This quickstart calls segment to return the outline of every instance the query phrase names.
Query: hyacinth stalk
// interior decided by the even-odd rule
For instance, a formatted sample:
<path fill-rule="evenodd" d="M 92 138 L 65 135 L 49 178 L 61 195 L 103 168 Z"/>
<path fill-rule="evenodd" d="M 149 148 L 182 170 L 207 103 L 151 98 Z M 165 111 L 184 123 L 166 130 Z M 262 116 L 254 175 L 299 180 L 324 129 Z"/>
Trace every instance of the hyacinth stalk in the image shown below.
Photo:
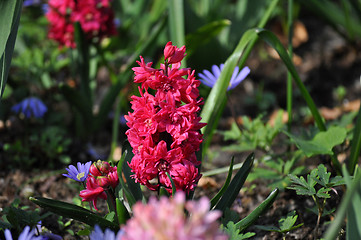
<path fill-rule="evenodd" d="M 160 187 L 164 187 L 168 192 L 172 193 L 171 177 L 177 190 L 182 190 L 188 194 L 193 191 L 198 181 L 201 176 L 197 168 L 200 164 L 195 152 L 199 151 L 203 138 L 200 129 L 207 124 L 200 123 L 199 111 L 202 100 L 199 96 L 198 88 L 200 81 L 195 78 L 195 72 L 188 68 L 180 69 L 181 63 L 186 54 L 185 46 L 179 48 L 168 42 L 164 49 L 164 62 L 159 69 L 152 68 L 152 62 L 145 63 L 144 58 L 140 56 L 139 66 L 132 69 L 135 73 L 134 82 L 142 84 L 139 88 L 140 96 L 132 96 L 131 106 L 134 111 L 125 116 L 129 128 L 126 133 L 129 142 L 133 149 L 134 156 L 129 165 L 133 173 L 132 177 L 138 182 L 152 190 L 159 191 Z M 148 89 L 156 90 L 154 95 L 149 93 Z"/>

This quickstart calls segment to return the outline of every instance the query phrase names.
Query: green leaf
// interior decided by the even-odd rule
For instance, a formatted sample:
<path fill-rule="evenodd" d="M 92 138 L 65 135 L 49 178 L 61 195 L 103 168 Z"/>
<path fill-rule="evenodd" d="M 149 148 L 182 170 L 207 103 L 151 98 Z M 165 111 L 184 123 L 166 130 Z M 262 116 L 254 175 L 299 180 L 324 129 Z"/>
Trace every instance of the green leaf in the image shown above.
<path fill-rule="evenodd" d="M 254 153 L 251 153 L 247 158 L 243 164 L 241 168 L 237 173 L 232 180 L 230 184 L 215 207 L 215 209 L 219 209 L 223 212 L 226 208 L 230 208 L 232 204 L 236 198 L 246 179 L 252 167 L 254 159 Z"/>
<path fill-rule="evenodd" d="M 236 225 L 240 230 L 240 232 L 242 232 L 248 227 L 254 223 L 258 218 L 261 215 L 271 207 L 277 196 L 279 192 L 279 190 L 280 189 L 276 188 L 270 194 L 261 204 L 246 217 L 244 218 L 240 221 L 236 223 Z"/>
<path fill-rule="evenodd" d="M 314 180 L 309 177 L 311 175 L 308 175 L 308 182 L 301 176 L 299 179 L 297 176 L 291 174 L 287 175 L 289 176 L 293 185 L 287 188 L 295 190 L 298 195 L 307 195 L 311 196 L 317 193 L 315 189 L 314 186 L 316 183 Z"/>
<path fill-rule="evenodd" d="M 122 158 L 124 157 L 123 163 L 121 168 L 126 179 L 126 183 L 130 192 L 131 192 L 133 197 L 134 197 L 135 201 L 142 201 L 143 197 L 142 190 L 141 192 L 140 184 L 135 182 L 135 180 L 130 176 L 133 174 L 128 164 L 130 163 L 134 155 L 132 151 L 132 147 L 130 145 L 128 141 L 125 141 L 123 145 L 123 149 Z"/>
<path fill-rule="evenodd" d="M 328 186 L 329 187 L 333 187 L 341 185 L 344 185 L 345 183 L 344 179 L 340 176 L 336 176 L 332 178 L 331 178 L 330 182 Z"/>
<path fill-rule="evenodd" d="M 232 122 L 230 130 L 222 131 L 217 131 L 224 136 L 224 140 L 226 141 L 231 140 L 241 140 L 241 137 L 242 133 L 237 125 L 237 123 L 233 122 Z"/>
<path fill-rule="evenodd" d="M 241 240 L 249 238 L 255 235 L 256 234 L 252 232 L 244 233 L 243 235 L 235 224 L 234 222 L 230 221 L 229 221 L 223 231 L 229 235 L 229 240 Z"/>
<path fill-rule="evenodd" d="M 2 0 L 0 3 L 0 64 L 0 99 L 2 95 L 5 88 L 6 83 L 10 67 L 13 52 L 17 34 L 19 22 L 22 6 L 22 0 Z"/>
<path fill-rule="evenodd" d="M 231 21 L 227 19 L 221 19 L 223 20 L 219 20 L 211 22 L 203 26 L 196 30 L 196 32 L 188 34 L 186 37 L 187 55 L 191 55 L 198 47 L 204 45 L 217 35 L 226 27 L 231 25 Z"/>
<path fill-rule="evenodd" d="M 286 217 L 284 219 L 284 217 L 279 220 L 279 223 L 280 229 L 282 233 L 286 233 L 299 227 L 303 225 L 303 223 L 299 224 L 295 226 L 293 225 L 296 223 L 298 216 L 297 214 L 296 216 L 296 211 L 291 211 L 293 212 L 288 213 Z"/>
<path fill-rule="evenodd" d="M 319 178 L 313 179 L 321 185 L 325 187 L 328 187 L 329 182 L 331 173 L 328 173 L 326 167 L 322 164 L 321 163 L 318 167 L 318 174 Z"/>
<path fill-rule="evenodd" d="M 173 180 L 168 172 L 166 172 L 166 174 L 170 181 L 172 186 L 172 196 L 174 196 L 176 192 L 176 188 Z"/>
<path fill-rule="evenodd" d="M 353 174 L 356 166 L 357 165 L 361 150 L 361 103 L 359 109 L 355 127 L 353 133 L 353 138 L 351 144 L 351 150 L 349 160 L 348 167 L 350 174 Z"/>
<path fill-rule="evenodd" d="M 129 213 L 123 203 L 119 198 L 116 198 L 116 208 L 118 220 L 119 225 L 120 224 L 125 224 L 126 222 L 130 217 Z"/>
<path fill-rule="evenodd" d="M 231 180 L 233 169 L 234 159 L 234 155 L 231 160 L 231 162 L 229 168 L 228 174 L 226 180 L 224 184 L 217 194 L 211 199 L 211 209 L 213 208 L 218 201 L 222 196 L 224 192 L 225 192 L 229 185 Z"/>
<path fill-rule="evenodd" d="M 312 140 L 305 140 L 295 136 L 285 131 L 283 132 L 290 137 L 292 141 L 296 144 L 298 148 L 302 150 L 307 157 L 309 157 L 320 154 L 327 154 L 332 155 L 333 153 L 332 151 L 333 147 L 340 144 L 345 140 L 347 132 L 345 128 L 343 128 L 336 126 L 332 126 L 326 131 L 317 133 Z"/>
<path fill-rule="evenodd" d="M 69 203 L 51 199 L 39 197 L 30 197 L 29 199 L 36 204 L 45 209 L 61 216 L 71 218 L 85 223 L 92 226 L 99 225 L 104 231 L 107 227 L 114 231 L 118 231 L 119 227 L 118 225 L 84 208 Z"/>

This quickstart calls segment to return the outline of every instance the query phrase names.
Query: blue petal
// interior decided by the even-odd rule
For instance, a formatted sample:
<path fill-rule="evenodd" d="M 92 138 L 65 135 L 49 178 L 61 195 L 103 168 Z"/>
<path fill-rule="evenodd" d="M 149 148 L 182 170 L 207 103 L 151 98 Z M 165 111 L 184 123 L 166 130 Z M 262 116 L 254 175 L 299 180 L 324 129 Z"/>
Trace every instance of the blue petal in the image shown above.
<path fill-rule="evenodd" d="M 5 240 L 13 240 L 12 235 L 9 229 L 5 229 Z"/>
<path fill-rule="evenodd" d="M 220 68 L 216 65 L 213 65 L 212 67 L 212 71 L 216 79 L 218 79 L 221 73 L 221 72 Z"/>
<path fill-rule="evenodd" d="M 203 73 L 206 77 L 208 80 L 214 84 L 216 83 L 217 79 L 210 71 L 206 70 L 204 70 Z"/>

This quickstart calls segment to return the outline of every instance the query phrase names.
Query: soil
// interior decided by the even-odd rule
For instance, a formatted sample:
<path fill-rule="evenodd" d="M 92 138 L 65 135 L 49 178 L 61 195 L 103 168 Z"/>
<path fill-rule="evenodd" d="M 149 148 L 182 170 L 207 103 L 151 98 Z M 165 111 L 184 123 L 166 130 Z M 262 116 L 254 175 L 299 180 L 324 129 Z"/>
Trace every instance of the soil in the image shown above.
<path fill-rule="evenodd" d="M 348 43 L 330 27 L 318 19 L 312 16 L 301 16 L 300 23 L 304 24 L 308 34 L 308 39 L 293 49 L 298 60 L 298 72 L 307 87 L 317 106 L 333 109 L 340 105 L 333 93 L 333 89 L 341 85 L 345 86 L 347 95 L 341 104 L 357 100 L 361 97 L 360 74 L 361 64 L 360 43 Z M 227 129 L 232 118 L 232 108 L 237 116 L 247 116 L 253 118 L 263 111 L 269 116 L 273 111 L 280 108 L 285 109 L 286 89 L 286 70 L 282 62 L 275 58 L 269 57 L 261 60 L 259 56 L 263 50 L 272 53 L 270 49 L 260 43 L 246 64 L 251 68 L 251 76 L 234 90 L 230 96 L 230 100 L 224 113 L 224 117 L 221 121 L 220 128 Z M 40 196 L 70 202 L 78 193 L 80 187 L 61 175 L 64 170 L 55 170 L 51 171 L 33 166 L 32 170 L 10 169 L 4 167 L 0 171 L 0 209 L 7 207 L 14 199 L 19 198 L 22 206 L 30 206 L 31 210 L 35 208 L 34 204 L 28 200 L 28 196 Z M 311 198 L 297 196 L 293 190 L 283 190 L 269 210 L 260 218 L 256 221 L 255 225 L 277 225 L 279 219 L 294 209 L 299 216 L 297 223 L 305 223 L 302 227 L 286 235 L 286 239 L 313 239 L 317 216 L 312 213 L 305 211 L 306 207 L 312 207 Z M 245 217 L 267 197 L 271 190 L 263 179 L 258 179 L 252 182 L 246 182 L 245 186 L 246 190 L 242 190 L 234 204 L 232 209 L 238 213 L 240 218 Z M 227 167 L 233 154 L 236 163 L 241 162 L 245 159 L 248 153 L 223 152 L 220 147 L 227 144 L 219 135 L 215 135 L 211 146 L 212 152 L 219 152 L 218 156 L 211 160 L 212 167 Z M 225 179 L 225 173 L 203 179 L 195 194 L 196 198 L 204 194 L 211 198 L 221 187 Z M 56 216 L 51 216 L 42 222 L 48 228 L 55 233 L 62 234 L 65 239 L 82 239 L 72 236 L 67 232 L 62 232 Z M 272 104 L 260 107 L 259 103 L 248 101 L 253 98 L 262 84 L 264 84 L 261 96 L 271 93 L 274 97 Z M 255 239 L 280 239 L 283 235 L 273 232 L 262 231 L 253 226 L 247 230 L 256 233 Z M 72 159 L 78 161 L 88 161 L 90 156 L 75 144 L 71 148 Z M 296 113 L 305 104 L 296 87 L 294 87 Z M 338 189 L 339 195 L 333 197 L 329 204 L 330 208 L 337 206 L 342 196 L 342 189 Z M 327 221 L 333 220 L 329 217 L 322 218 L 318 237 L 327 229 Z M 306 115 L 299 114 L 295 121 L 304 126 L 310 123 L 306 121 Z M 1 128 L 0 133 L 0 142 L 8 138 L 9 129 Z M 103 133 L 101 138 L 110 139 L 110 132 Z M 318 159 L 310 161 L 314 166 L 323 161 Z M 73 224 L 71 228 L 75 231 L 80 230 L 79 225 Z M 98 149 L 105 148 L 98 141 L 95 145 Z M 262 152 L 256 151 L 256 158 L 262 156 Z M 277 23 L 271 23 L 270 28 L 277 27 Z M 212 168 L 206 164 L 204 170 Z"/>

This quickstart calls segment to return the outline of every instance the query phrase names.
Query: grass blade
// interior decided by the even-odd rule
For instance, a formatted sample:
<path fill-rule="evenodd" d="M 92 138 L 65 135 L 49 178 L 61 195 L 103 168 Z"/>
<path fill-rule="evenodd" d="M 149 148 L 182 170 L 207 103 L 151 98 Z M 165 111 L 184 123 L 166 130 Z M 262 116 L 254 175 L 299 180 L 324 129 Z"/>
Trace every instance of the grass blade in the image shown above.
<path fill-rule="evenodd" d="M 232 175 L 233 169 L 234 157 L 232 157 L 231 164 L 230 163 L 228 174 L 225 182 L 223 186 L 220 190 L 211 200 L 211 209 L 213 208 L 222 196 L 228 187 L 230 183 Z"/>
<path fill-rule="evenodd" d="M 244 230 L 255 222 L 258 218 L 261 215 L 267 210 L 269 209 L 275 200 L 279 192 L 279 190 L 277 187 L 276 189 L 272 191 L 268 197 L 254 210 L 246 217 L 244 218 L 240 221 L 236 223 L 236 227 L 240 229 L 240 232 L 244 231 Z"/>
<path fill-rule="evenodd" d="M 359 110 L 355 128 L 353 134 L 353 139 L 351 145 L 351 153 L 350 153 L 348 169 L 351 175 L 353 175 L 357 162 L 358 164 L 358 159 L 360 155 L 361 147 L 361 105 L 360 103 L 360 108 Z"/>
<path fill-rule="evenodd" d="M 347 171 L 346 167 L 344 166 L 342 170 L 345 181 L 348 187 L 346 192 L 343 197 L 341 203 L 338 208 L 335 219 L 332 222 L 324 235 L 323 239 L 327 240 L 331 240 L 336 239 L 343 224 L 346 214 L 351 208 L 350 209 L 350 204 L 352 204 L 354 198 L 354 194 L 358 193 L 360 195 L 360 191 L 356 190 L 361 187 L 360 186 L 361 179 L 361 175 L 360 173 L 356 174 L 356 175 L 352 181 L 351 180 L 350 176 Z M 354 213 L 357 214 L 357 212 Z"/>
<path fill-rule="evenodd" d="M 254 153 L 251 153 L 247 158 L 241 168 L 234 177 L 226 190 L 222 196 L 222 197 L 214 208 L 217 209 L 221 210 L 223 213 L 226 208 L 230 208 L 230 207 L 236 198 L 246 179 L 253 165 L 254 157 Z"/>

